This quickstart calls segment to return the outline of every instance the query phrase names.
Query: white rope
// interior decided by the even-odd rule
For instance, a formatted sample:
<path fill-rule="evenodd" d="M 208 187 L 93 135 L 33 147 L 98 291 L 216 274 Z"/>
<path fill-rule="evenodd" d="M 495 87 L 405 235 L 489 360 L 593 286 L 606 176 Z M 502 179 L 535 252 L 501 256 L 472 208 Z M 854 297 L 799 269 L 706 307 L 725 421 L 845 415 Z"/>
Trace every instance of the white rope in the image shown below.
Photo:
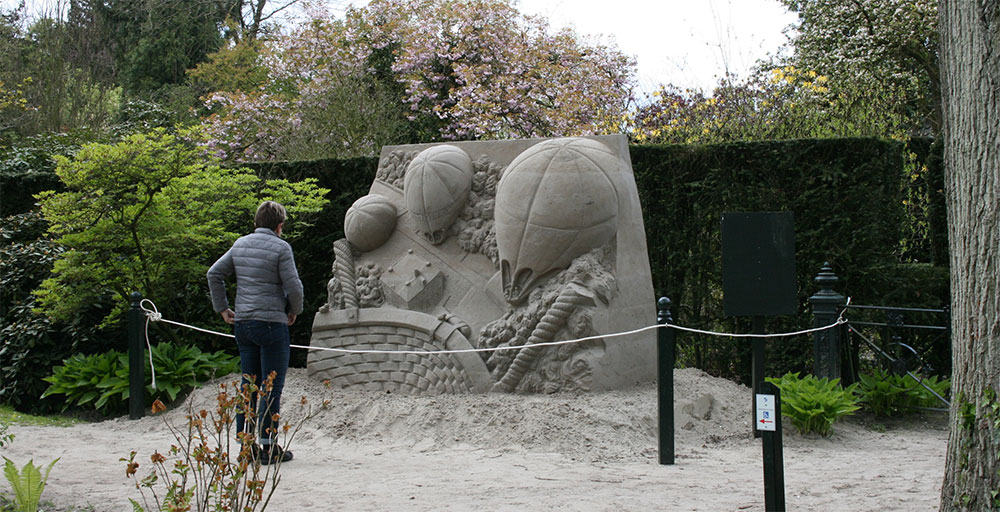
<path fill-rule="evenodd" d="M 352 349 L 290 345 L 291 348 L 362 354 L 407 354 L 426 355 L 486 352 L 494 352 L 508 350 L 516 350 L 528 347 L 539 346 L 552 346 L 576 343 L 606 338 L 632 335 L 649 330 L 663 327 L 676 329 L 682 331 L 715 336 L 739 338 L 764 338 L 797 336 L 830 329 L 847 322 L 842 313 L 836 321 L 830 325 L 794 332 L 767 334 L 753 334 L 727 333 L 708 331 L 679 326 L 672 324 L 655 324 L 630 331 L 591 336 L 568 340 L 535 343 L 528 345 L 488 347 L 481 348 L 438 350 L 431 351 L 421 350 L 394 350 Z M 161 314 L 157 312 L 154 304 L 148 299 L 143 299 L 140 304 L 140 308 L 147 314 L 147 344 L 149 343 L 148 334 L 148 321 L 160 321 L 206 333 L 233 338 L 232 334 L 221 333 L 169 320 L 163 319 Z M 148 301 L 153 309 L 146 309 L 142 304 Z"/>
<path fill-rule="evenodd" d="M 148 330 L 150 321 L 159 321 L 162 319 L 162 315 L 156 310 L 155 304 L 147 299 L 143 299 L 140 303 L 140 307 L 146 312 L 145 335 L 148 351 L 149 349 L 149 358 L 151 373 L 151 381 L 152 389 L 156 390 L 155 366 L 153 363 L 153 355 Z M 144 309 L 141 304 L 146 301 L 148 301 L 153 309 L 152 311 Z"/>
<path fill-rule="evenodd" d="M 682 331 L 708 335 L 719 336 L 745 338 L 760 338 L 783 337 L 788 337 L 808 334 L 832 328 L 847 322 L 842 316 L 832 324 L 826 326 L 793 332 L 770 334 L 739 334 L 721 333 L 708 331 L 668 324 L 666 326 Z"/>

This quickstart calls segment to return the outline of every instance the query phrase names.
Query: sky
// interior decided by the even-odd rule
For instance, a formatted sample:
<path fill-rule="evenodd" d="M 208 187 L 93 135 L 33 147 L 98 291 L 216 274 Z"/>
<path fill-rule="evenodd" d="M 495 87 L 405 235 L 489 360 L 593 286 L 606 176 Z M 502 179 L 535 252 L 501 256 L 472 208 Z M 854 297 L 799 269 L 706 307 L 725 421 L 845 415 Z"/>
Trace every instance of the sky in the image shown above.
<path fill-rule="evenodd" d="M 709 92 L 720 77 L 729 72 L 741 77 L 746 75 L 755 62 L 777 52 L 789 40 L 783 31 L 796 20 L 796 15 L 790 13 L 776 0 L 519 0 L 520 12 L 546 16 L 554 28 L 571 27 L 581 34 L 604 37 L 605 41 L 613 40 L 621 51 L 636 58 L 640 91 L 651 92 L 660 84 L 669 83 L 682 88 L 699 88 Z"/>

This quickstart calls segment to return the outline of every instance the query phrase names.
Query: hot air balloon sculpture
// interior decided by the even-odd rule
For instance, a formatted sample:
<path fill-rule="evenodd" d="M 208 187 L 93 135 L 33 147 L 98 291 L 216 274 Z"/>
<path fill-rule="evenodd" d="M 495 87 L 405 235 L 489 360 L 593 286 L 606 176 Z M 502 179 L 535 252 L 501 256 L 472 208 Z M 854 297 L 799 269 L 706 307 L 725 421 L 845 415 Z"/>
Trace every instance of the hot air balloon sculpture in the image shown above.
<path fill-rule="evenodd" d="M 551 275 L 569 266 L 573 259 L 608 242 L 617 232 L 619 207 L 618 200 L 619 158 L 605 145 L 592 139 L 566 138 L 545 141 L 531 147 L 516 157 L 509 165 L 498 186 L 495 209 L 496 233 L 503 291 L 506 300 L 513 304 L 521 304 L 533 287 Z"/>
<path fill-rule="evenodd" d="M 356 200 L 345 214 L 344 227 L 345 236 L 359 251 L 366 252 L 374 250 L 383 245 L 391 236 L 395 229 L 397 218 L 397 211 L 392 202 L 384 196 L 376 194 L 368 194 Z"/>
<path fill-rule="evenodd" d="M 439 245 L 447 239 L 449 229 L 462 211 L 468 199 L 473 177 L 473 164 L 471 158 L 462 150 L 452 145 L 437 145 L 424 150 L 411 161 L 407 169 L 404 180 L 404 191 L 405 201 L 410 214 L 417 224 L 418 229 L 431 244 Z"/>

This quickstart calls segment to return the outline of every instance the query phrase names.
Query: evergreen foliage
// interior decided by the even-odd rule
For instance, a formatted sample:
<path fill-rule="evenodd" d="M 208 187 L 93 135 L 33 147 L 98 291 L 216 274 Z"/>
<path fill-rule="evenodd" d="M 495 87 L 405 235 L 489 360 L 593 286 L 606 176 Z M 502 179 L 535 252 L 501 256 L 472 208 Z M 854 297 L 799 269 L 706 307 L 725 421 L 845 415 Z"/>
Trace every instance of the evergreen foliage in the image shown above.
<path fill-rule="evenodd" d="M 810 323 L 807 298 L 817 290 L 812 281 L 824 262 L 830 262 L 842 282 L 840 293 L 854 298 L 855 303 L 879 303 L 886 291 L 887 269 L 896 266 L 903 213 L 900 192 L 902 160 L 902 143 L 877 139 L 812 139 L 802 140 L 703 145 L 631 146 L 631 157 L 642 204 L 655 293 L 669 296 L 674 304 L 674 317 L 677 324 L 712 330 L 747 332 L 746 319 L 726 319 L 722 308 L 720 223 L 723 212 L 760 211 L 791 211 L 794 215 L 796 242 L 796 265 L 800 310 L 798 317 L 775 319 L 769 329 L 773 332 L 796 330 Z M 749 382 L 749 344 L 742 341 L 685 334 L 680 339 L 679 359 L 684 365 L 700 367 L 713 374 Z M 768 348 L 768 366 L 776 372 L 803 371 L 809 367 L 812 345 L 801 343 L 772 343 Z"/>

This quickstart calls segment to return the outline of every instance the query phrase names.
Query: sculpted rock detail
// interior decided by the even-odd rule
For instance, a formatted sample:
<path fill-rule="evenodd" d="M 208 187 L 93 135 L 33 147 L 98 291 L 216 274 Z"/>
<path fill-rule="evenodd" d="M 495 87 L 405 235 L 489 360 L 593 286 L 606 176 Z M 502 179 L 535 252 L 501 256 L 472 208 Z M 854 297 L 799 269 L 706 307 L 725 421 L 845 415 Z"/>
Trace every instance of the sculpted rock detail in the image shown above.
<path fill-rule="evenodd" d="M 473 176 L 473 166 L 471 158 L 462 150 L 454 146 L 446 145 L 432 146 L 421 152 L 410 162 L 405 175 L 403 188 L 406 204 L 410 214 L 417 223 L 418 228 L 428 241 L 436 245 L 441 244 L 448 236 L 448 231 L 464 208 L 471 188 Z"/>
<path fill-rule="evenodd" d="M 545 141 L 533 146 L 516 157 L 509 165 L 498 186 L 495 210 L 495 224 L 503 292 L 508 302 L 515 304 L 523 302 L 530 290 L 543 279 L 569 266 L 573 259 L 608 242 L 617 232 L 619 210 L 617 184 L 619 160 L 607 146 L 595 140 L 578 138 L 565 138 Z"/>
<path fill-rule="evenodd" d="M 382 246 L 389 238 L 395 230 L 397 217 L 397 210 L 389 199 L 377 194 L 368 194 L 355 201 L 345 214 L 344 227 L 345 238 L 361 252 L 368 252 Z"/>

